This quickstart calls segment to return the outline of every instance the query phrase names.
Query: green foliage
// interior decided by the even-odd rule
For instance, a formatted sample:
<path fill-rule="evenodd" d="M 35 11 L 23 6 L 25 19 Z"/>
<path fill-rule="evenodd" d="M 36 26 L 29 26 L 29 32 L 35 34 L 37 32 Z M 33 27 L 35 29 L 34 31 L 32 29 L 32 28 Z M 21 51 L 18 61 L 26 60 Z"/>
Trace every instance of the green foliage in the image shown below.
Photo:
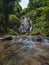
<path fill-rule="evenodd" d="M 8 35 L 18 35 L 18 32 L 12 29 L 8 28 Z"/>
<path fill-rule="evenodd" d="M 5 17 L 5 20 L 4 21 L 5 21 L 5 25 L 4 24 L 5 32 L 7 33 L 7 27 L 8 27 L 8 16 L 9 14 L 16 14 L 18 12 L 18 17 L 20 17 L 20 5 L 19 5 L 19 8 L 15 6 L 20 3 L 19 2 L 20 0 L 0 0 L 0 10 L 1 12 L 0 13 L 2 13 L 4 16 Z M 15 13 L 15 9 L 19 10 L 19 12 L 18 11 Z M 16 7 L 16 8 L 15 7 Z"/>
<path fill-rule="evenodd" d="M 32 21 L 33 27 L 32 25 L 33 28 L 31 32 L 30 31 L 31 36 L 33 34 L 38 34 L 45 35 L 49 36 L 49 0 L 29 0 L 29 3 L 27 8 L 22 9 L 22 8 L 19 3 L 21 0 L 0 0 L 0 34 L 5 34 L 6 30 L 7 32 L 7 33 L 11 35 L 11 34 L 14 35 L 18 35 L 17 31 L 18 32 L 19 25 L 20 27 L 21 22 L 19 18 L 22 16 L 28 16 Z"/>
<path fill-rule="evenodd" d="M 17 31 L 19 27 L 21 22 L 20 23 L 19 17 L 18 19 L 16 15 L 11 15 L 13 14 L 9 15 L 9 18 L 8 23 L 9 21 L 8 25 L 9 27 Z"/>
<path fill-rule="evenodd" d="M 48 2 L 49 4 L 49 0 L 29 0 L 29 2 L 28 6 L 29 10 L 36 9 L 42 7 L 49 6 Z"/>
<path fill-rule="evenodd" d="M 32 34 L 36 34 L 47 35 L 48 37 L 49 33 L 49 7 L 41 7 L 35 10 L 33 10 L 26 14 L 25 16 L 27 16 L 32 20 L 33 26 L 32 25 L 33 29 L 30 33 L 32 36 Z"/>
<path fill-rule="evenodd" d="M 20 22 L 19 18 L 15 15 L 14 14 L 12 15 L 13 14 L 9 15 L 7 28 L 7 33 L 13 35 L 17 35 L 18 29 L 20 25 L 21 22 Z M 0 34 L 5 34 L 5 16 L 2 14 L 0 14 Z"/>
<path fill-rule="evenodd" d="M 16 4 L 18 5 L 15 5 L 14 12 L 16 15 L 16 16 L 20 18 L 21 14 L 22 6 L 21 8 L 20 4 Z"/>
<path fill-rule="evenodd" d="M 21 10 L 21 15 L 26 15 L 24 14 L 28 13 L 29 9 L 28 11 L 28 8 L 25 8 Z"/>

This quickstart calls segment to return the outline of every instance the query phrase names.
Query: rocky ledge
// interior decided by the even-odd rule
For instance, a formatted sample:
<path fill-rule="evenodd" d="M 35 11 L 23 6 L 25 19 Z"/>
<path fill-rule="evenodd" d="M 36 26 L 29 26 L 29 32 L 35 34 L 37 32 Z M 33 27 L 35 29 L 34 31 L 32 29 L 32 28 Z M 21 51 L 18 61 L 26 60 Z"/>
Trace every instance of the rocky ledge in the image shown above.
<path fill-rule="evenodd" d="M 37 37 L 37 36 L 32 37 L 34 36 L 17 36 L 19 37 L 14 37 L 13 40 L 9 40 L 1 41 L 0 39 L 0 65 L 49 65 L 49 41 L 44 41 L 47 40 L 49 39 L 45 37 L 44 38 L 40 36 Z M 40 37 L 40 38 L 39 39 L 39 37 Z M 35 38 L 36 38 L 36 39 L 35 40 Z M 48 44 L 47 45 L 47 43 L 48 43 Z"/>

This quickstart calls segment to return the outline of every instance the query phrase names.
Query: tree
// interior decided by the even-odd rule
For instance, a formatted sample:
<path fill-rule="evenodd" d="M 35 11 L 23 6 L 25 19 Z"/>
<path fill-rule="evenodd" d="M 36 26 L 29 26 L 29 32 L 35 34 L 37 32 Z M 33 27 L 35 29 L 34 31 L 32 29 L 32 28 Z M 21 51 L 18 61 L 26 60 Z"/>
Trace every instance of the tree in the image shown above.
<path fill-rule="evenodd" d="M 19 3 L 15 5 L 14 11 L 17 17 L 20 18 L 21 14 L 22 7 L 21 7 Z"/>
<path fill-rule="evenodd" d="M 17 4 L 22 0 L 0 0 L 1 5 L 0 3 L 1 7 L 0 5 L 1 8 L 0 9 L 1 13 L 5 16 L 5 32 L 7 32 L 8 19 L 8 15 L 10 14 L 14 14 L 14 12 L 15 2 Z"/>
<path fill-rule="evenodd" d="M 40 7 L 49 6 L 49 4 L 48 6 L 49 0 L 29 0 L 28 8 L 31 10 L 31 9 L 35 9 Z"/>
<path fill-rule="evenodd" d="M 26 14 L 27 12 L 28 14 L 28 8 L 25 8 L 21 10 L 21 14 L 22 16 Z"/>

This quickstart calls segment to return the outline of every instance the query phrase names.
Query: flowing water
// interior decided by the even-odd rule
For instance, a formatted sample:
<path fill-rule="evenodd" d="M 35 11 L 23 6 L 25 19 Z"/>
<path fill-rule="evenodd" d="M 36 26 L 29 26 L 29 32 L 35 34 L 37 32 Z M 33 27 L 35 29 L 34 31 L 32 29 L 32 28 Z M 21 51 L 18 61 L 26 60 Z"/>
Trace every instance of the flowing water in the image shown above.
<path fill-rule="evenodd" d="M 25 19 L 22 19 L 22 22 L 18 30 L 20 33 L 25 33 L 32 30 L 32 25 L 33 27 L 32 22 L 32 21 L 27 18 L 23 18 Z"/>
<path fill-rule="evenodd" d="M 16 36 L 18 37 L 14 37 L 13 40 L 9 41 L 0 41 L 0 65 L 49 65 L 49 38 L 41 36 Z"/>

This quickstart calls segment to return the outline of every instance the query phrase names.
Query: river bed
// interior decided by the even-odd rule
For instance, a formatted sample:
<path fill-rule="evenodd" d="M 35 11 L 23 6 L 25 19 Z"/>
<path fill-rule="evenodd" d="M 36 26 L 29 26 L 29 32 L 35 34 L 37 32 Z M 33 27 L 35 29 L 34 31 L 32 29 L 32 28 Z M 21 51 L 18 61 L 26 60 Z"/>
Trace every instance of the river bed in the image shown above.
<path fill-rule="evenodd" d="M 18 36 L 13 38 L 13 40 L 9 41 L 8 40 L 5 40 L 5 41 L 0 41 L 0 65 L 49 65 L 49 38 L 44 37 L 44 38 L 42 37 L 42 40 L 39 39 L 41 38 L 41 35 L 40 38 L 37 39 L 37 37 L 36 36 Z M 38 36 L 39 37 L 39 36 Z M 36 38 L 36 39 L 35 39 Z"/>

